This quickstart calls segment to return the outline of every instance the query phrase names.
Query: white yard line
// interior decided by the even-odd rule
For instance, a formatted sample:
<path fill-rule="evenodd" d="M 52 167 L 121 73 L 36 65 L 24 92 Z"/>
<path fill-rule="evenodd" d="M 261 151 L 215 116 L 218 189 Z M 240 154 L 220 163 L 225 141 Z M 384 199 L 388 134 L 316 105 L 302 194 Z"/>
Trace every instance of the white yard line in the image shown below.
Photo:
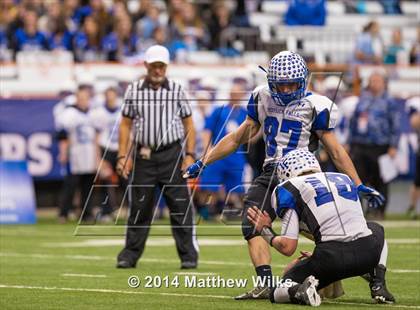
<path fill-rule="evenodd" d="M 78 242 L 56 242 L 42 243 L 40 246 L 52 248 L 71 248 L 96 247 L 119 246 L 123 246 L 125 241 L 122 239 L 88 239 Z M 246 241 L 242 239 L 228 239 L 206 238 L 198 238 L 198 242 L 200 246 L 246 246 Z M 169 246 L 174 246 L 175 244 L 173 238 L 152 237 L 147 241 L 146 246 L 158 247 Z M 407 245 L 420 245 L 420 238 L 391 238 L 387 239 L 387 243 L 393 245 L 398 245 L 402 244 Z M 310 240 L 303 238 L 299 240 L 299 244 L 312 244 L 314 243 Z"/>
<path fill-rule="evenodd" d="M 59 259 L 82 260 L 111 260 L 115 261 L 116 257 L 104 256 L 78 255 L 60 255 L 42 254 L 32 253 L 30 254 L 26 253 L 4 252 L 0 252 L 0 257 L 17 257 L 49 259 Z M 252 263 L 240 262 L 219 261 L 213 260 L 199 260 L 199 264 L 206 265 L 234 266 L 248 266 L 253 267 Z M 159 263 L 180 264 L 179 260 L 175 259 L 169 259 L 147 258 L 142 258 L 141 261 L 144 262 L 155 263 Z M 420 269 L 388 269 L 389 272 L 394 273 L 420 273 Z M 287 265 L 281 264 L 272 264 L 273 267 L 283 268 Z"/>
<path fill-rule="evenodd" d="M 84 292 L 107 293 L 131 294 L 146 295 L 157 295 L 166 296 L 185 297 L 206 298 L 229 299 L 233 299 L 233 296 L 217 295 L 211 295 L 189 294 L 175 293 L 149 292 L 134 290 L 123 290 L 101 289 L 77 288 L 55 287 L 34 286 L 18 285 L 14 285 L 0 284 L 0 288 L 28 289 L 41 290 L 48 290 L 71 291 Z"/>
<path fill-rule="evenodd" d="M 388 272 L 397 273 L 419 273 L 420 271 L 419 269 L 412 270 L 408 269 L 387 269 Z"/>
<path fill-rule="evenodd" d="M 353 302 L 337 301 L 327 300 L 323 300 L 322 303 L 328 304 L 332 304 L 341 305 L 339 304 L 346 305 L 364 306 L 373 307 L 377 305 L 378 304 L 372 303 L 361 303 Z M 381 304 L 377 306 L 380 308 L 386 307 L 395 308 L 414 309 L 420 309 L 420 306 L 410 305 L 390 304 Z"/>
<path fill-rule="evenodd" d="M 60 275 L 64 277 L 79 277 L 96 278 L 104 278 L 108 277 L 106 275 L 98 274 L 76 274 L 68 273 L 64 273 Z"/>
<path fill-rule="evenodd" d="M 233 296 L 219 295 L 212 295 L 194 294 L 172 293 L 152 292 L 148 292 L 132 290 L 123 290 L 101 289 L 78 288 L 56 287 L 35 286 L 17 285 L 0 284 L 0 288 L 26 289 L 39 290 L 71 291 L 82 292 L 105 293 L 148 295 L 172 296 L 177 297 L 207 298 L 218 299 L 228 299 L 233 300 Z M 334 304 L 338 305 L 341 304 L 345 305 L 366 306 L 371 307 L 375 304 L 363 303 L 350 302 L 338 301 L 332 301 L 328 300 L 323 302 L 329 304 Z M 381 309 L 382 308 L 387 306 L 391 308 L 416 309 L 420 309 L 420 306 L 404 305 L 395 304 L 393 305 L 381 305 Z"/>
<path fill-rule="evenodd" d="M 196 275 L 201 276 L 216 275 L 216 273 L 208 272 L 175 272 L 172 274 L 181 275 Z"/>

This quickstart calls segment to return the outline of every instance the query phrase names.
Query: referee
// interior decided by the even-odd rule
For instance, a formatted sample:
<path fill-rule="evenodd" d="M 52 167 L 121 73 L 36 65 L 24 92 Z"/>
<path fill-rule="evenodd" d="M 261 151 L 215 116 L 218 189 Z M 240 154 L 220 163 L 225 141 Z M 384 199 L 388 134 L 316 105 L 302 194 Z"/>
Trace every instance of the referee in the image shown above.
<path fill-rule="evenodd" d="M 145 57 L 145 65 L 148 73 L 145 78 L 131 83 L 126 90 L 122 112 L 123 117 L 120 124 L 117 172 L 126 179 L 132 170 L 132 177 L 130 211 L 127 227 L 125 248 L 119 253 L 117 260 L 117 268 L 134 268 L 144 249 L 156 205 L 154 199 L 157 185 L 159 187 L 170 210 L 170 218 L 172 230 L 181 264 L 182 269 L 197 268 L 198 247 L 195 235 L 193 209 L 186 181 L 182 177 L 182 170 L 195 162 L 195 132 L 191 115 L 191 110 L 185 92 L 179 84 L 166 78 L 166 70 L 169 63 L 169 52 L 164 46 L 155 45 L 146 50 Z M 134 142 L 132 148 L 130 136 L 133 132 Z"/>

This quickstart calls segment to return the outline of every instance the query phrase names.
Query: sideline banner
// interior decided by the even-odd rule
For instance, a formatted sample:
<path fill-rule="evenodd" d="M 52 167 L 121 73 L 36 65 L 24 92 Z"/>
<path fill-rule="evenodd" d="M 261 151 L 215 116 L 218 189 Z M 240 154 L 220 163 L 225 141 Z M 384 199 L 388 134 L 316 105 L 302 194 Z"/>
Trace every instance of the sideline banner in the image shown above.
<path fill-rule="evenodd" d="M 37 180 L 59 180 L 63 178 L 60 172 L 60 166 L 57 160 L 58 150 L 58 146 L 57 142 L 54 138 L 55 130 L 54 128 L 53 107 L 60 99 L 0 99 L 0 156 L 1 160 L 22 161 L 28 162 L 28 172 Z"/>
<path fill-rule="evenodd" d="M 36 221 L 36 208 L 34 188 L 32 178 L 28 172 L 26 161 L 4 161 L 0 160 L 0 224 L 34 224 Z"/>

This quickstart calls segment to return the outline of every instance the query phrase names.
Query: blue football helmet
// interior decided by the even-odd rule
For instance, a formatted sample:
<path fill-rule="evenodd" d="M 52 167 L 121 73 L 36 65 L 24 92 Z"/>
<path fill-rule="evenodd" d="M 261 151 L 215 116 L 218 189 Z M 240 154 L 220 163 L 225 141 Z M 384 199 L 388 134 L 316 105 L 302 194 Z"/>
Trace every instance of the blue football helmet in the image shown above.
<path fill-rule="evenodd" d="M 267 77 L 270 92 L 272 97 L 277 104 L 284 106 L 295 100 L 303 98 L 306 94 L 306 90 L 308 75 L 308 71 L 306 63 L 300 55 L 294 52 L 288 51 L 282 51 L 274 56 L 270 62 Z M 277 86 L 283 84 L 289 84 L 292 83 L 298 83 L 298 89 L 289 93 L 279 92 Z"/>

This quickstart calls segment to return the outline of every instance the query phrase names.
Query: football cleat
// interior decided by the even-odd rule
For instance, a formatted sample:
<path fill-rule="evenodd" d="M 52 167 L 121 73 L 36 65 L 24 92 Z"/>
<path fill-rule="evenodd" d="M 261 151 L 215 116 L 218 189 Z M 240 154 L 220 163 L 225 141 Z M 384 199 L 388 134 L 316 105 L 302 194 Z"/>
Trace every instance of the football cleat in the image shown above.
<path fill-rule="evenodd" d="M 299 284 L 295 294 L 294 294 L 293 298 L 296 302 L 296 303 L 313 306 L 319 306 L 321 303 L 321 298 L 317 291 L 317 287 L 319 283 L 319 282 L 314 276 L 310 276 L 306 278 L 302 284 Z"/>
<path fill-rule="evenodd" d="M 371 293 L 371 297 L 378 303 L 387 304 L 391 304 L 395 303 L 395 299 L 393 295 L 389 292 L 385 284 L 386 283 L 377 283 L 370 286 Z"/>
<path fill-rule="evenodd" d="M 371 292 L 371 297 L 378 303 L 385 303 L 390 304 L 395 303 L 395 299 L 393 295 L 389 292 L 386 286 L 385 278 L 386 268 L 384 265 L 380 264 L 379 265 L 375 267 L 373 276 L 371 281 L 369 285 Z"/>
<path fill-rule="evenodd" d="M 258 287 L 254 287 L 252 290 L 237 296 L 233 298 L 236 300 L 240 300 L 259 299 L 269 299 L 270 292 L 270 288 L 268 287 L 256 286 Z"/>

